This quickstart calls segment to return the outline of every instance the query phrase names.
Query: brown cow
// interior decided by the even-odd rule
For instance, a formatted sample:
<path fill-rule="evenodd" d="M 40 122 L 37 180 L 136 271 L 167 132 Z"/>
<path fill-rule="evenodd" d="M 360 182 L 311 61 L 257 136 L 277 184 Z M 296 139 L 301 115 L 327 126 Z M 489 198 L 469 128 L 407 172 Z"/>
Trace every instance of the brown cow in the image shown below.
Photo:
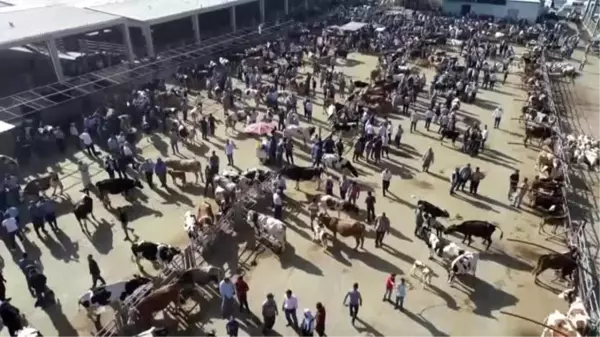
<path fill-rule="evenodd" d="M 552 232 L 554 234 L 556 233 L 558 226 L 562 226 L 565 222 L 567 219 L 566 213 L 561 215 L 552 215 L 544 217 L 540 223 L 538 231 L 538 233 L 542 233 L 543 229 L 544 226 L 548 225 L 552 225 L 554 226 Z"/>
<path fill-rule="evenodd" d="M 57 173 L 55 172 L 48 172 L 28 182 L 25 186 L 23 191 L 24 195 L 33 196 L 38 197 L 40 192 L 43 193 L 51 188 L 53 188 L 52 196 L 54 196 L 58 187 L 60 190 L 59 194 L 63 195 L 63 185 Z"/>
<path fill-rule="evenodd" d="M 572 247 L 567 252 L 546 254 L 540 256 L 536 265 L 532 272 L 534 275 L 535 282 L 537 283 L 539 274 L 549 269 L 560 271 L 560 275 L 562 279 L 566 279 L 567 276 L 571 276 L 577 268 L 577 261 L 579 254 L 578 248 Z"/>
<path fill-rule="evenodd" d="M 343 237 L 354 237 L 356 241 L 356 245 L 353 249 L 357 250 L 360 244 L 360 248 L 364 248 L 364 244 L 366 233 L 366 226 L 362 223 L 358 221 L 352 222 L 342 221 L 338 218 L 334 218 L 324 213 L 318 213 L 318 219 L 319 223 L 323 225 L 330 230 L 333 234 L 335 239 L 338 233 Z"/>
<path fill-rule="evenodd" d="M 151 325 L 154 314 L 165 309 L 170 303 L 174 302 L 178 305 L 181 304 L 181 291 L 187 289 L 193 289 L 194 285 L 194 277 L 190 273 L 190 271 L 187 271 L 174 283 L 166 285 L 152 292 L 147 296 L 140 300 L 136 306 L 131 308 L 128 313 L 128 324 L 132 324 L 137 321 L 140 327 L 147 327 Z"/>
<path fill-rule="evenodd" d="M 190 159 L 167 158 L 164 161 L 167 167 L 172 170 L 186 172 L 190 172 L 194 174 L 196 179 L 197 184 L 199 176 L 201 180 L 204 181 L 204 177 L 203 177 L 201 164 L 198 160 Z"/>

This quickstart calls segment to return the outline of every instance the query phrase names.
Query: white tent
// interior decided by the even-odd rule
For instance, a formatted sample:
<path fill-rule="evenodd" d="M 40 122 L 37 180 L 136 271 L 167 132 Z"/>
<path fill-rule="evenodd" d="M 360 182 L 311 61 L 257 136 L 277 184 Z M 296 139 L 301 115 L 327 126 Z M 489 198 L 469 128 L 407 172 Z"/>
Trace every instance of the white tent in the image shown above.
<path fill-rule="evenodd" d="M 356 22 L 352 21 L 338 28 L 344 31 L 357 31 L 363 28 L 369 24 L 362 22 Z"/>

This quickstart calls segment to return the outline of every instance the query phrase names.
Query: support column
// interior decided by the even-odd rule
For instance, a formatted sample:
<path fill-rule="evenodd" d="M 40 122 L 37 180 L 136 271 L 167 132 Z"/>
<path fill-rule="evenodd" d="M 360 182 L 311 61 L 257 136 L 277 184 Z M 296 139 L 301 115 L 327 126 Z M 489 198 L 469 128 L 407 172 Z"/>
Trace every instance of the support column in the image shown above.
<path fill-rule="evenodd" d="M 236 6 L 232 6 L 230 9 L 230 16 L 231 26 L 232 32 L 236 32 L 237 28 L 236 17 Z"/>
<path fill-rule="evenodd" d="M 199 43 L 201 39 L 199 21 L 199 16 L 198 14 L 194 14 L 191 18 L 192 22 L 195 40 L 198 44 Z"/>
<path fill-rule="evenodd" d="M 155 52 L 151 28 L 148 24 L 142 28 L 142 33 L 144 36 L 146 47 L 148 57 L 155 57 Z"/>
<path fill-rule="evenodd" d="M 61 82 L 65 80 L 65 78 L 60 60 L 60 58 L 55 39 L 52 38 L 48 40 L 47 39 L 46 43 L 51 59 L 53 66 L 57 79 L 57 81 Z"/>
<path fill-rule="evenodd" d="M 133 51 L 133 49 L 129 28 L 129 27 L 126 23 L 121 26 L 121 28 L 123 36 L 123 41 L 126 55 L 127 59 L 129 62 L 133 62 L 135 59 L 135 55 Z"/>
<path fill-rule="evenodd" d="M 309 0 L 304 0 L 305 8 L 306 11 L 310 10 L 309 9 Z"/>
<path fill-rule="evenodd" d="M 265 16 L 266 18 L 265 9 L 265 0 L 259 0 L 260 16 L 261 23 L 265 23 Z"/>
<path fill-rule="evenodd" d="M 285 15 L 289 15 L 289 0 L 284 0 L 284 9 Z"/>

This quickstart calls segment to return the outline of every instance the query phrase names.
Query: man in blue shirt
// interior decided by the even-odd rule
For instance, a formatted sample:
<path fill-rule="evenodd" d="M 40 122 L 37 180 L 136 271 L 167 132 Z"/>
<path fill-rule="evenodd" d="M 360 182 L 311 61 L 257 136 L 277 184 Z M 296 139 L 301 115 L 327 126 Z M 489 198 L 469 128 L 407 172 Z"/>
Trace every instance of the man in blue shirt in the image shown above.
<path fill-rule="evenodd" d="M 225 277 L 219 284 L 219 292 L 221 296 L 222 300 L 221 305 L 221 311 L 223 318 L 230 317 L 233 311 L 235 291 L 235 288 L 229 277 Z"/>
<path fill-rule="evenodd" d="M 58 231 L 57 223 L 57 219 L 55 209 L 54 201 L 50 199 L 46 198 L 45 198 L 41 201 L 42 205 L 42 209 L 44 214 L 44 217 L 46 221 L 52 230 L 57 231 Z"/>
<path fill-rule="evenodd" d="M 40 231 L 41 230 L 46 233 L 44 226 L 45 225 L 44 218 L 44 212 L 42 208 L 42 204 L 39 202 L 31 202 L 28 208 L 30 217 L 35 231 L 38 236 L 41 236 Z"/>
<path fill-rule="evenodd" d="M 357 318 L 358 311 L 360 306 L 362 306 L 362 297 L 358 289 L 358 283 L 354 283 L 352 289 L 346 295 L 343 302 L 349 307 L 349 312 L 351 319 L 352 324 L 354 325 Z"/>

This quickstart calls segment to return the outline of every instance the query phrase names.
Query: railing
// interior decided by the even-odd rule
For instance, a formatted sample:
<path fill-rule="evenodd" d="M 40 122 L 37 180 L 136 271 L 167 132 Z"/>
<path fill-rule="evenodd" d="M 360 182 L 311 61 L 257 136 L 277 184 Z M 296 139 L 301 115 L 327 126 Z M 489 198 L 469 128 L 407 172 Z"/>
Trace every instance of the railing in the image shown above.
<path fill-rule="evenodd" d="M 81 53 L 88 54 L 99 52 L 104 52 L 126 54 L 125 48 L 122 44 L 101 41 L 97 41 L 85 39 L 79 39 L 78 43 Z"/>
<path fill-rule="evenodd" d="M 581 253 L 579 260 L 579 268 L 578 272 L 579 278 L 579 295 L 584 302 L 590 316 L 593 320 L 595 325 L 593 331 L 598 331 L 598 327 L 600 315 L 600 307 L 597 291 L 598 276 L 595 273 L 593 257 L 589 256 L 590 248 L 589 250 L 585 232 L 585 222 L 582 224 L 574 224 L 570 213 L 568 207 L 567 195 L 572 187 L 569 174 L 569 158 L 565 153 L 563 146 L 564 134 L 561 125 L 559 110 L 556 108 L 554 96 L 550 86 L 551 84 L 546 63 L 545 57 L 543 54 L 541 59 L 544 81 L 547 85 L 546 90 L 550 107 L 558 119 L 556 129 L 559 133 L 560 139 L 555 142 L 554 154 L 560 158 L 562 163 L 561 167 L 565 181 L 562 191 L 564 198 L 566 217 L 565 227 L 568 229 L 566 233 L 568 244 L 577 247 Z"/>

